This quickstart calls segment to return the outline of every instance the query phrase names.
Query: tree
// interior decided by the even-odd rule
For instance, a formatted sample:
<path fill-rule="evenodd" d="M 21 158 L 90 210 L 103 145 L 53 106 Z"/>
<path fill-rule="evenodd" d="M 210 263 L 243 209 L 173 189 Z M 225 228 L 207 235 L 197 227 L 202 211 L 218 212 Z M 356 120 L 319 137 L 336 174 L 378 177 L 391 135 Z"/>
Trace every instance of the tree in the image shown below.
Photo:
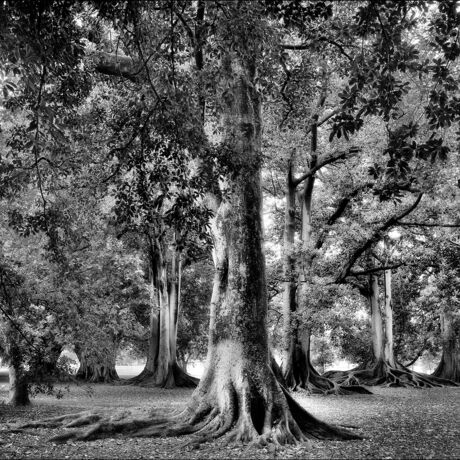
<path fill-rule="evenodd" d="M 85 433 L 66 433 L 60 436 L 61 440 L 72 438 L 87 439 L 112 430 L 127 430 L 139 435 L 153 435 L 163 433 L 166 426 L 169 434 L 175 435 L 198 432 L 201 440 L 218 437 L 228 432 L 231 439 L 244 441 L 290 443 L 310 436 L 335 439 L 353 439 L 354 435 L 318 421 L 299 406 L 278 382 L 271 368 L 266 325 L 267 304 L 262 236 L 260 171 L 261 165 L 261 138 L 260 97 L 255 86 L 256 69 L 262 56 L 261 52 L 266 26 L 260 6 L 252 3 L 231 3 L 219 6 L 214 13 L 219 25 L 215 32 L 215 39 L 222 44 L 218 70 L 222 138 L 221 151 L 226 166 L 224 188 L 213 225 L 216 272 L 211 303 L 210 327 L 207 369 L 186 410 L 175 420 L 166 423 L 148 419 L 141 422 L 134 419 L 135 413 L 116 423 L 101 416 L 76 416 L 75 424 L 92 424 Z"/>
<path fill-rule="evenodd" d="M 459 251 L 459 247 L 457 243 L 448 239 L 441 247 L 444 256 L 441 265 L 437 271 L 435 284 L 436 288 L 435 299 L 439 301 L 440 305 L 440 322 L 442 350 L 441 359 L 433 374 L 434 377 L 450 380 L 460 384 L 460 345 L 458 305 L 459 300 L 458 293 L 458 286 L 459 282 L 458 271 L 458 264 L 454 261 L 458 260 Z"/>
<path fill-rule="evenodd" d="M 230 440 L 254 441 L 258 443 L 291 443 L 311 437 L 333 439 L 353 439 L 354 435 L 318 421 L 298 405 L 278 381 L 268 345 L 266 318 L 267 302 L 264 256 L 262 247 L 261 196 L 260 175 L 262 162 L 261 139 L 261 100 L 256 83 L 257 73 L 269 52 L 277 49 L 278 37 L 273 31 L 276 23 L 297 21 L 300 12 L 302 22 L 312 14 L 317 14 L 315 2 L 306 8 L 293 2 L 254 3 L 236 1 L 228 3 L 185 3 L 182 10 L 173 2 L 140 5 L 153 26 L 167 24 L 168 38 L 164 43 L 170 69 L 175 72 L 178 68 L 176 57 L 184 52 L 181 70 L 191 68 L 191 48 L 179 40 L 178 25 L 196 39 L 190 24 L 190 15 L 196 12 L 197 22 L 206 13 L 208 35 L 200 37 L 210 49 L 210 71 L 218 84 L 212 87 L 216 94 L 210 104 L 220 120 L 216 146 L 210 146 L 202 136 L 198 138 L 204 143 L 196 151 L 197 155 L 212 160 L 218 171 L 219 189 L 214 182 L 215 215 L 212 224 L 216 270 L 211 303 L 208 367 L 186 410 L 174 419 L 160 419 L 149 416 L 139 419 L 136 410 L 121 417 L 110 414 L 80 414 L 49 421 L 53 424 L 64 421 L 70 426 L 89 425 L 88 431 L 63 433 L 57 439 L 87 439 L 117 431 L 146 436 L 166 433 L 173 435 L 196 433 L 200 442 L 227 434 Z M 386 25 L 397 28 L 394 42 L 401 38 L 400 18 L 406 18 L 406 5 L 385 2 L 385 6 L 369 4 L 359 10 L 356 34 L 363 40 L 367 38 L 367 29 L 378 30 L 376 51 L 381 52 L 364 79 L 358 81 L 349 98 L 344 92 L 342 111 L 334 120 L 332 137 L 347 134 L 359 124 L 361 114 L 355 103 L 364 84 L 371 80 L 377 88 L 382 87 L 376 101 L 369 95 L 366 110 L 387 116 L 401 92 L 401 85 L 384 73 L 385 86 L 379 77 L 380 63 L 399 65 L 400 59 L 384 51 L 389 42 L 380 14 L 382 6 Z M 370 232 L 370 237 L 353 249 L 336 281 L 342 282 L 365 253 L 397 219 L 393 216 Z M 134 7 L 122 5 L 122 27 L 131 25 L 138 11 Z M 422 154 L 444 152 L 442 142 L 426 142 L 421 149 Z M 410 128 L 401 134 L 403 142 L 411 139 Z M 267 10 L 272 11 L 278 21 L 267 19 Z M 411 204 L 399 217 L 405 217 L 415 204 Z M 387 153 L 399 152 L 400 143 Z M 162 138 L 161 148 L 167 146 L 167 138 Z M 199 79 L 190 78 L 190 87 Z M 319 2 L 321 15 L 325 3 Z M 138 30 L 129 29 L 134 38 Z M 176 80 L 171 78 L 171 86 L 175 87 Z M 113 16 L 121 14 L 114 8 Z M 40 427 L 41 421 L 30 425 Z M 140 133 L 135 132 L 134 141 Z"/>

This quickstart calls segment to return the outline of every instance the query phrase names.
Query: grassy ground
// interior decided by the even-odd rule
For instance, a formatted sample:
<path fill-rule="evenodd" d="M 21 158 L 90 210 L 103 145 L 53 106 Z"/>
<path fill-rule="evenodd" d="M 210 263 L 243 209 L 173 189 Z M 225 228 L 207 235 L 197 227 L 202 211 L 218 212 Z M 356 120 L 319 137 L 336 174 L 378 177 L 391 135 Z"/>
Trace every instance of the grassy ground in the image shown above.
<path fill-rule="evenodd" d="M 285 448 L 275 451 L 266 449 L 248 450 L 243 446 L 225 447 L 219 442 L 204 444 L 197 451 L 179 447 L 184 439 L 170 438 L 151 439 L 119 438 L 56 445 L 46 440 L 60 430 L 31 430 L 26 433 L 0 433 L 0 458 L 194 458 L 380 458 L 460 458 L 460 431 L 458 421 L 460 410 L 460 388 L 447 388 L 423 390 L 373 388 L 375 395 L 329 396 L 308 396 L 302 393 L 294 393 L 299 402 L 313 414 L 327 422 L 348 426 L 365 437 L 362 441 L 337 442 L 313 441 L 308 445 Z M 16 409 L 0 404 L 0 425 L 96 408 L 122 408 L 144 406 L 175 409 L 181 407 L 190 396 L 191 390 L 173 390 L 149 389 L 129 386 L 93 385 L 93 396 L 89 395 L 86 386 L 72 387 L 70 392 L 61 400 L 46 396 L 36 396 L 32 408 Z M 6 397 L 6 385 L 0 383 L 0 400 Z"/>

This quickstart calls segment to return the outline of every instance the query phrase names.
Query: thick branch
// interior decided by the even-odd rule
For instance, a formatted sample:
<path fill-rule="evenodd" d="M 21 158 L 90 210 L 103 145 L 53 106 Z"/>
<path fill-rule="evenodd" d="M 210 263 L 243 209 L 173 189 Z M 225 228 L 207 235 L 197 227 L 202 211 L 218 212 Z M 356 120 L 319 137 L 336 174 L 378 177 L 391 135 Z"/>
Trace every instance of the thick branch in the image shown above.
<path fill-rule="evenodd" d="M 427 227 L 436 227 L 455 228 L 459 228 L 460 224 L 451 224 L 435 223 L 431 223 L 411 222 L 398 222 L 398 225 L 403 226 Z"/>
<path fill-rule="evenodd" d="M 335 211 L 329 218 L 326 223 L 329 227 L 330 226 L 334 225 L 337 220 L 342 216 L 352 199 L 357 196 L 359 192 L 368 188 L 372 188 L 374 184 L 373 182 L 369 182 L 362 185 L 354 190 L 340 201 Z M 315 247 L 317 250 L 321 249 L 324 243 L 328 231 L 324 231 L 320 238 L 317 241 Z"/>
<path fill-rule="evenodd" d="M 293 179 L 293 183 L 296 187 L 306 179 L 312 176 L 319 170 L 325 166 L 341 159 L 345 159 L 346 153 L 341 153 L 340 155 L 336 156 L 332 156 L 325 159 L 310 169 L 305 173 L 301 176 Z"/>
<path fill-rule="evenodd" d="M 353 59 L 345 50 L 345 49 L 343 45 L 331 39 L 329 39 L 325 37 L 318 37 L 319 42 L 320 41 L 324 41 L 338 48 L 342 55 L 343 54 L 349 61 L 353 61 Z M 289 50 L 306 50 L 312 47 L 311 43 L 301 43 L 299 44 L 281 44 L 282 48 Z"/>
<path fill-rule="evenodd" d="M 364 252 L 369 249 L 381 239 L 382 233 L 393 226 L 397 226 L 399 221 L 411 213 L 418 205 L 423 197 L 423 193 L 420 193 L 412 205 L 402 212 L 397 216 L 393 216 L 376 229 L 371 236 L 361 246 L 356 249 L 343 268 L 336 281 L 336 283 L 343 283 L 350 272 L 355 263 Z"/>
<path fill-rule="evenodd" d="M 340 109 L 336 109 L 334 110 L 328 114 L 324 115 L 321 119 L 317 121 L 316 125 L 317 125 L 318 128 L 331 118 L 336 115 L 340 113 L 341 110 Z M 310 134 L 312 126 L 311 125 L 307 127 L 306 132 L 305 130 L 306 135 Z"/>
<path fill-rule="evenodd" d="M 130 57 L 116 53 L 108 53 L 100 51 L 91 51 L 89 54 L 96 64 L 95 70 L 103 74 L 108 75 L 120 76 L 128 79 L 135 82 L 137 79 L 138 70 L 133 59 Z"/>
<path fill-rule="evenodd" d="M 370 269 L 358 271 L 354 271 L 350 270 L 349 275 L 352 276 L 359 276 L 378 272 L 387 270 L 391 270 L 396 269 L 404 265 L 407 265 L 403 262 L 400 263 L 391 265 L 384 266 L 374 267 Z"/>

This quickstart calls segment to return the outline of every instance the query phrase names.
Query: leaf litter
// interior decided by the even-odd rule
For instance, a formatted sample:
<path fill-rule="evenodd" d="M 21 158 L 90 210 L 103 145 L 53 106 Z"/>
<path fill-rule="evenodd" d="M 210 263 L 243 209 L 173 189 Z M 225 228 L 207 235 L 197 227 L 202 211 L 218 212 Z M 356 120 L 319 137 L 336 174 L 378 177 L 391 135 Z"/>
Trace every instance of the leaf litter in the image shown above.
<path fill-rule="evenodd" d="M 265 448 L 249 448 L 243 445 L 225 446 L 222 440 L 203 444 L 197 448 L 181 447 L 188 438 L 135 438 L 117 437 L 86 442 L 70 442 L 66 444 L 53 444 L 47 440 L 63 429 L 38 429 L 19 433 L 0 431 L 0 458 L 126 459 L 130 458 L 155 459 L 195 458 L 203 459 L 252 458 L 256 459 L 293 458 L 318 459 L 376 458 L 383 459 L 460 458 L 460 430 L 458 420 L 460 411 L 459 388 L 406 389 L 372 387 L 373 395 L 321 396 L 310 396 L 303 392 L 294 393 L 295 398 L 311 413 L 324 421 L 345 427 L 364 436 L 365 440 L 344 442 L 332 441 L 317 441 L 276 449 L 272 445 Z M 9 425 L 92 409 L 119 409 L 133 407 L 154 407 L 160 410 L 174 410 L 184 406 L 193 390 L 185 389 L 168 390 L 164 389 L 102 384 L 93 386 L 93 397 L 82 386 L 74 387 L 61 401 L 49 396 L 39 395 L 33 400 L 33 406 L 26 408 L 13 408 L 0 402 L 0 426 L 4 428 Z M 6 391 L 0 391 L 0 398 L 6 398 Z"/>

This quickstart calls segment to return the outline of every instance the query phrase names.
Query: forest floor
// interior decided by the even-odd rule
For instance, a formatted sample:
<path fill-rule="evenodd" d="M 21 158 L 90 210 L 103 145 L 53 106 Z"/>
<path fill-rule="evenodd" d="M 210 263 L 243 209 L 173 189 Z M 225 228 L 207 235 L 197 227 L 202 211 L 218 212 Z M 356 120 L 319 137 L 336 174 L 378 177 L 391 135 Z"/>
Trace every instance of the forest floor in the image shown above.
<path fill-rule="evenodd" d="M 245 446 L 224 447 L 220 441 L 204 444 L 198 449 L 178 448 L 186 438 L 118 438 L 63 444 L 50 443 L 46 440 L 62 430 L 48 429 L 29 430 L 25 433 L 12 433 L 0 432 L 0 458 L 58 458 L 62 459 L 85 458 L 183 458 L 258 458 L 306 458 L 310 459 L 343 458 L 391 459 L 398 458 L 460 458 L 460 427 L 459 423 L 460 405 L 460 388 L 439 388 L 423 390 L 373 387 L 374 395 L 330 396 L 309 396 L 301 392 L 294 393 L 295 398 L 311 413 L 325 421 L 347 427 L 364 436 L 365 440 L 344 442 L 322 441 L 313 441 L 308 445 L 275 449 L 249 449 Z M 32 407 L 26 408 L 11 408 L 1 402 L 7 395 L 7 387 L 4 381 L 0 383 L 0 426 L 85 410 L 100 408 L 112 409 L 145 406 L 174 409 L 181 408 L 193 391 L 180 389 L 170 390 L 110 385 L 92 385 L 92 396 L 85 385 L 72 386 L 62 399 L 41 395 L 34 398 Z"/>

